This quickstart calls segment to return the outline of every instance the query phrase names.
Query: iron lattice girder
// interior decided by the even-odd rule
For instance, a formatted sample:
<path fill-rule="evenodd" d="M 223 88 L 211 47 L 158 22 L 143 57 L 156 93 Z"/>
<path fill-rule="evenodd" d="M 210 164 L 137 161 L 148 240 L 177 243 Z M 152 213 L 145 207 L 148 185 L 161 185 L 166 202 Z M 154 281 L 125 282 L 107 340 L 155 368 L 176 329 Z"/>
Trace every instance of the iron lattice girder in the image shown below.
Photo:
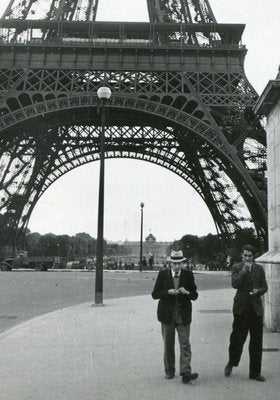
<path fill-rule="evenodd" d="M 157 23 L 153 24 L 142 22 L 83 22 L 32 20 L 0 19 L 0 38 L 4 50 L 12 46 L 11 50 L 16 53 L 22 64 L 24 63 L 23 47 L 28 46 L 31 61 L 43 67 L 49 67 L 41 62 L 48 63 L 48 58 L 39 59 L 38 52 L 49 49 L 53 52 L 60 50 L 59 54 L 61 66 L 67 68 L 65 64 L 66 60 L 70 62 L 70 52 L 65 50 L 76 48 L 78 62 L 85 63 L 83 56 L 85 50 L 94 54 L 100 49 L 109 49 L 131 50 L 135 53 L 144 51 L 149 52 L 157 50 L 173 50 L 173 58 L 175 51 L 188 51 L 188 57 L 192 52 L 199 51 L 205 53 L 210 50 L 221 54 L 223 51 L 241 55 L 247 52 L 240 40 L 245 27 L 245 24 L 228 24 L 206 23 L 197 24 L 189 23 L 180 24 L 176 23 Z M 187 63 L 187 57 L 181 61 Z M 143 53 L 138 62 L 143 60 Z"/>
<path fill-rule="evenodd" d="M 208 0 L 147 0 L 150 19 L 151 22 L 199 22 L 197 23 L 205 22 L 207 23 L 212 22 L 216 22 L 214 15 Z"/>
<path fill-rule="evenodd" d="M 98 0 L 50 0 L 48 4 L 44 4 L 43 0 L 38 1 L 36 0 L 11 0 L 4 13 L 3 18 L 35 19 L 63 20 L 95 20 L 98 6 Z M 147 0 L 150 22 L 215 22 L 215 18 L 208 0 Z"/>
<path fill-rule="evenodd" d="M 45 190 L 52 182 L 71 169 L 86 162 L 90 162 L 99 158 L 99 152 L 95 136 L 95 146 L 89 146 L 89 143 L 83 144 L 85 153 L 81 154 L 78 150 L 82 145 L 71 145 L 71 141 L 64 131 L 63 137 L 65 149 L 61 144 L 61 140 L 54 135 L 50 136 L 55 144 L 50 147 L 50 143 L 46 143 L 46 152 L 42 154 L 42 145 L 43 141 L 39 137 L 40 148 L 36 158 L 39 163 L 37 169 L 37 173 L 33 174 L 33 178 L 25 188 L 29 187 L 30 196 L 28 205 L 31 211 L 43 190 Z M 177 174 L 181 176 L 202 194 L 200 183 L 203 176 L 199 176 L 199 180 L 191 181 L 192 170 L 182 168 L 185 155 L 189 153 L 185 150 L 183 153 L 181 148 L 171 142 L 169 137 L 170 148 L 160 148 L 151 146 L 151 141 L 149 137 L 146 144 L 144 139 L 141 148 L 139 148 L 140 138 L 134 143 L 136 132 L 133 138 L 128 140 L 127 136 L 127 132 L 131 131 L 131 126 L 122 137 L 122 144 L 120 148 L 119 135 L 114 143 L 114 134 L 111 131 L 108 139 L 109 145 L 107 152 L 108 157 L 129 157 L 138 158 L 156 163 L 170 169 Z M 224 232 L 227 228 L 233 231 L 233 227 L 237 225 L 241 218 L 234 214 L 232 206 L 228 203 L 229 197 L 224 197 L 216 200 L 216 204 L 224 204 L 223 208 L 219 207 L 220 212 L 228 211 L 227 215 L 223 214 L 216 218 L 216 222 L 220 225 L 220 230 Z M 26 215 L 23 211 L 23 222 L 27 222 L 30 214 L 27 209 Z M 34 144 L 37 141 L 33 138 L 28 147 L 35 148 Z M 215 190 L 217 193 L 217 184 L 212 189 L 212 197 Z M 208 151 L 210 158 L 218 156 Z M 223 194 L 221 189 L 225 185 L 221 185 L 218 193 Z M 212 177 L 208 177 L 208 183 L 213 182 Z M 208 197 L 202 196 L 209 204 Z M 161 132 L 159 140 L 162 140 L 162 133 Z M 142 132 L 143 138 L 147 137 L 145 131 L 145 137 Z M 178 154 L 179 150 L 181 150 L 181 155 Z M 208 165 L 205 170 L 209 171 Z M 217 175 L 214 180 L 217 182 Z M 177 133 L 177 138 L 181 137 Z M 26 149 L 26 139 L 24 143 Z M 118 150 L 113 150 L 115 146 Z"/>
<path fill-rule="evenodd" d="M 68 96 L 74 93 L 90 93 L 95 94 L 101 83 L 105 81 L 114 93 L 144 96 L 166 104 L 173 105 L 177 108 L 184 108 L 189 112 L 199 113 L 199 118 L 204 119 L 205 113 L 200 104 L 200 98 L 204 99 L 204 95 L 207 95 L 206 105 L 239 107 L 244 104 L 249 105 L 254 103 L 255 92 L 249 90 L 243 77 L 238 73 L 223 74 L 215 73 L 208 74 L 207 83 L 212 79 L 212 85 L 208 90 L 204 73 L 200 82 L 199 79 L 193 80 L 193 75 L 176 72 L 131 72 L 127 71 L 111 72 L 104 72 L 88 70 L 81 71 L 39 70 L 32 71 L 8 70 L 1 70 L 0 75 L 0 114 L 10 113 L 15 110 L 40 102 L 63 95 Z M 189 79 L 193 84 L 199 99 L 191 94 Z M 208 93 L 213 88 L 212 96 Z"/>
<path fill-rule="evenodd" d="M 1 208 L 10 216 L 15 209 L 14 224 L 24 230 L 31 212 L 40 196 L 54 180 L 75 167 L 99 158 L 97 128 L 89 133 L 91 140 L 85 141 L 82 130 L 91 125 L 98 127 L 96 91 L 104 83 L 111 87 L 113 96 L 110 106 L 110 118 L 107 130 L 111 136 L 106 137 L 106 156 L 136 158 L 156 163 L 170 169 L 191 184 L 206 202 L 220 231 L 228 235 L 244 224 L 251 223 L 249 214 L 241 216 L 249 208 L 259 233 L 265 225 L 264 203 L 242 159 L 242 144 L 247 137 L 222 124 L 218 126 L 217 107 L 224 116 L 228 109 L 251 108 L 257 95 L 244 75 L 243 63 L 246 50 L 240 40 L 245 25 L 216 24 L 207 0 L 180 1 L 158 0 L 149 2 L 153 7 L 153 21 L 163 21 L 164 14 L 177 23 L 90 23 L 77 21 L 76 0 L 58 2 L 54 0 L 50 6 L 53 13 L 56 5 L 60 6 L 59 22 L 54 20 L 55 14 L 49 14 L 46 21 L 24 20 L 28 14 L 17 20 L 7 19 L 0 21 L 3 57 L 0 61 L 0 138 L 5 145 L 0 162 L 5 171 L 2 190 L 4 200 Z M 22 143 L 22 154 L 18 156 L 15 143 Z M 22 136 L 17 136 L 19 126 Z M 69 6 L 67 15 L 64 5 Z"/>
<path fill-rule="evenodd" d="M 206 181 L 205 166 L 200 168 L 199 175 L 196 169 L 189 168 L 194 164 L 193 154 L 197 152 L 192 148 L 192 152 L 188 146 L 177 143 L 177 139 L 181 136 L 173 132 L 168 133 L 157 130 L 136 128 L 111 127 L 106 136 L 106 154 L 108 158 L 122 157 L 143 159 L 147 161 L 154 162 L 171 170 L 184 179 L 195 188 L 204 200 L 206 201 L 210 195 Z M 53 146 L 51 140 L 46 137 L 47 141 L 44 154 L 40 148 L 32 154 L 30 158 L 40 158 L 40 165 L 32 183 L 29 200 L 23 213 L 26 217 L 23 221 L 27 221 L 33 206 L 38 199 L 51 183 L 70 170 L 84 163 L 99 159 L 98 129 L 83 126 L 71 128 L 71 134 L 69 128 L 65 128 L 53 139 Z M 222 232 L 231 232 L 238 223 L 242 217 L 234 214 L 229 197 L 223 195 L 224 190 L 220 190 L 220 198 L 215 200 L 218 206 L 215 211 L 214 202 L 211 212 Z M 151 145 L 152 137 L 165 144 L 165 148 Z M 228 215 L 224 214 L 223 221 L 219 212 L 228 210 Z M 35 138 L 31 138 L 30 150 L 34 145 Z M 212 190 L 212 195 L 217 189 L 217 178 L 216 185 Z M 85 139 L 85 135 L 91 138 L 91 143 Z M 26 139 L 22 148 L 26 149 Z M 41 137 L 39 142 L 44 142 Z M 138 145 L 142 141 L 141 147 Z M 213 156 L 209 151 L 209 156 Z M 202 160 L 206 160 L 204 155 Z M 223 204 L 222 208 L 219 204 Z"/>
<path fill-rule="evenodd" d="M 192 108 L 193 115 L 188 114 L 180 109 L 179 110 L 172 107 L 142 99 L 120 97 L 114 96 L 112 102 L 112 106 L 125 109 L 130 108 L 135 108 L 144 113 L 157 114 L 168 119 L 171 125 L 175 123 L 185 126 L 195 132 L 203 133 L 202 137 L 207 140 L 210 140 L 211 144 L 216 146 L 221 151 L 233 155 L 232 149 L 228 145 L 221 134 L 214 128 L 210 124 L 198 103 Z M 88 98 L 83 96 L 71 98 L 71 97 L 56 99 L 34 104 L 21 110 L 14 111 L 14 112 L 2 117 L 3 127 L 7 127 L 33 117 L 50 114 L 57 110 L 70 108 L 74 109 L 78 107 L 82 108 L 90 106 L 97 106 L 96 96 Z M 181 98 L 181 108 L 185 105 L 186 98 L 183 98 L 183 104 Z M 165 91 L 169 92 L 169 98 L 172 100 L 170 96 L 170 87 L 166 87 Z M 174 75 L 170 74 L 169 75 L 173 81 L 174 88 Z M 191 98 L 193 104 L 194 97 L 188 94 Z M 81 88 L 78 84 L 76 89 L 81 90 Z M 82 82 L 81 76 L 77 74 L 76 78 L 79 77 Z M 117 82 L 114 79 L 114 88 Z M 68 90 L 73 89 L 71 85 Z M 39 89 L 35 86 L 33 90 Z M 176 96 L 175 102 L 179 99 Z M 156 99 L 160 102 L 160 97 Z M 188 88 L 186 91 L 191 92 Z M 195 116 L 198 111 L 199 115 Z M 175 79 L 176 83 L 179 80 Z M 118 79 L 117 84 L 120 83 Z M 36 101 L 41 100 L 37 98 Z M 205 122 L 202 121 L 204 117 Z M 187 106 L 188 109 L 188 101 Z"/>
<path fill-rule="evenodd" d="M 229 157 L 233 155 L 233 150 L 229 147 L 227 142 L 223 137 L 220 132 L 216 130 L 208 123 L 179 109 L 174 108 L 163 104 L 148 100 L 134 97 L 117 96 L 113 96 L 109 107 L 115 107 L 119 109 L 133 109 L 145 113 L 153 115 L 157 115 L 167 120 L 167 124 L 177 124 L 199 135 L 205 140 Z M 20 123 L 39 116 L 41 117 L 55 112 L 61 110 L 69 110 L 73 109 L 98 106 L 98 99 L 96 95 L 81 95 L 83 96 L 63 97 L 46 101 L 41 103 L 33 104 L 0 117 L 0 131 L 6 131 L 10 128 Z"/>
<path fill-rule="evenodd" d="M 137 94 L 188 94 L 190 90 L 188 82 L 189 81 L 199 95 L 208 95 L 211 100 L 213 95 L 233 96 L 238 96 L 235 102 L 243 95 L 246 101 L 255 100 L 257 94 L 250 86 L 243 75 L 239 72 L 199 72 L 187 73 L 171 71 L 170 72 L 150 71 L 102 71 L 86 69 L 82 70 L 50 70 L 42 69 L 32 70 L 2 69 L 0 72 L 0 92 L 7 94 L 11 89 L 23 92 L 31 92 L 38 91 L 42 92 L 67 93 L 72 93 L 76 91 L 96 92 L 102 81 L 104 81 L 117 93 L 123 92 Z M 226 106 L 231 104 L 225 103 Z"/>
<path fill-rule="evenodd" d="M 150 96 L 157 95 L 159 100 L 166 102 L 175 101 L 174 95 L 184 95 L 186 100 L 191 97 L 189 81 L 205 106 L 217 107 L 233 107 L 250 106 L 254 104 L 256 97 L 255 92 L 241 73 L 201 73 L 157 72 L 133 71 L 105 72 L 90 70 L 71 71 L 47 70 L 24 71 L 20 70 L 5 70 L 0 70 L 0 114 L 3 107 L 9 112 L 41 100 L 47 101 L 50 97 L 61 95 L 69 96 L 76 92 L 95 93 L 103 80 L 104 80 L 114 93 L 119 93 Z M 3 108 L 2 113 L 6 111 Z"/>
<path fill-rule="evenodd" d="M 152 115 L 157 114 L 167 119 L 171 125 L 175 123 L 181 124 L 194 132 L 200 132 L 206 140 L 210 140 L 211 144 L 218 147 L 220 151 L 230 154 L 232 150 L 219 132 L 211 126 L 198 102 L 195 102 L 192 95 L 188 93 L 189 101 L 186 96 L 182 98 L 176 96 L 172 101 L 171 92 L 168 98 L 173 107 L 164 104 L 160 103 L 160 99 L 165 102 L 166 98 L 156 98 L 157 102 L 147 101 L 147 99 L 131 98 L 113 96 L 112 105 L 118 108 L 133 108 Z M 13 125 L 25 120 L 57 111 L 58 110 L 74 108 L 78 107 L 97 106 L 97 99 L 95 95 L 89 97 L 84 95 L 75 97 L 64 97 L 35 104 L 23 108 L 13 112 L 9 109 L 9 113 L 0 118 L 0 128 L 7 129 Z M 34 103 L 42 99 L 41 94 L 40 97 L 33 98 Z M 167 93 L 170 89 L 165 80 L 165 90 Z M 28 103 L 33 102 L 30 96 Z M 38 86 L 35 90 L 39 90 Z M 174 107 L 181 107 L 178 109 Z M 82 88 L 78 87 L 78 90 Z"/>
<path fill-rule="evenodd" d="M 33 20 L 34 18 L 41 19 L 67 21 L 77 20 L 78 21 L 94 21 L 96 18 L 98 4 L 98 0 L 48 0 L 47 2 L 44 0 L 11 0 L 3 14 L 2 18 L 27 20 L 29 19 Z"/>

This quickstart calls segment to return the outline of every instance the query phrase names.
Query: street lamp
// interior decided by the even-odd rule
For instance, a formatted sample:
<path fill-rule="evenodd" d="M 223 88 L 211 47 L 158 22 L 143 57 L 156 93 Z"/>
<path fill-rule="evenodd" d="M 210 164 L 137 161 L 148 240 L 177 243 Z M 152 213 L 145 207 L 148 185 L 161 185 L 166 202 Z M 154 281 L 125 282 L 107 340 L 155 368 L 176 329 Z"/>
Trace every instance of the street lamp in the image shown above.
<path fill-rule="evenodd" d="M 141 221 L 140 238 L 140 253 L 139 268 L 139 272 L 142 272 L 142 262 L 143 246 L 143 212 L 144 204 L 142 201 L 140 205 L 141 209 Z"/>
<path fill-rule="evenodd" d="M 97 92 L 97 95 L 100 101 L 101 105 L 100 111 L 101 113 L 101 120 L 100 143 L 100 163 L 99 186 L 98 216 L 97 239 L 96 264 L 95 294 L 95 305 L 102 305 L 103 301 L 103 248 L 104 216 L 104 174 L 105 168 L 104 157 L 105 135 L 105 108 L 106 102 L 111 98 L 111 92 L 110 88 L 106 87 L 100 87 Z"/>

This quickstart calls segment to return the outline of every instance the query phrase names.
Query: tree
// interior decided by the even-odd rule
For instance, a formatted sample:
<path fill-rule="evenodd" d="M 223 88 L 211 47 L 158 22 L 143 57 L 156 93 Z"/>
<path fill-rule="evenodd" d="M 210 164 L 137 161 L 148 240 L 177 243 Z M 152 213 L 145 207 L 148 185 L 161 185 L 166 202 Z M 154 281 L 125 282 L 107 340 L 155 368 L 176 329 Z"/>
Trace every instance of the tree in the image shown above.
<path fill-rule="evenodd" d="M 197 253 L 198 255 L 199 247 L 199 240 L 198 236 L 192 235 L 187 234 L 182 237 L 180 241 L 181 243 L 181 248 L 185 257 L 188 258 L 193 258 Z"/>
<path fill-rule="evenodd" d="M 59 235 L 58 237 L 57 235 L 56 246 L 56 255 L 59 256 L 67 258 L 68 261 L 70 255 L 71 249 L 71 237 L 68 235 Z"/>
<path fill-rule="evenodd" d="M 84 258 L 92 256 L 96 254 L 96 239 L 92 238 L 88 233 L 83 232 L 77 234 L 73 237 L 72 238 L 72 254 L 77 257 L 80 258 Z M 104 253 L 106 253 L 107 244 L 105 240 L 104 243 Z"/>
<path fill-rule="evenodd" d="M 27 251 L 28 254 L 32 256 L 34 255 L 38 255 L 37 253 L 39 244 L 40 242 L 41 235 L 37 232 L 32 233 L 30 232 L 26 234 L 25 241 L 25 247 Z"/>
<path fill-rule="evenodd" d="M 224 251 L 223 250 L 222 241 L 220 240 L 220 236 L 209 233 L 208 235 L 200 238 L 200 244 L 199 248 L 200 256 L 206 261 L 211 261 L 215 260 L 217 256 L 215 255 L 220 254 Z"/>
<path fill-rule="evenodd" d="M 40 238 L 37 250 L 39 253 L 38 255 L 52 256 L 56 256 L 57 254 L 58 242 L 57 237 L 55 234 L 49 233 L 47 234 L 40 237 L 42 238 Z"/>
<path fill-rule="evenodd" d="M 201 262 L 213 261 L 220 257 L 223 252 L 223 247 L 222 242 L 219 235 L 208 234 L 208 235 L 203 237 L 199 237 L 195 235 L 186 234 L 179 240 L 173 242 L 172 248 L 176 250 L 182 250 L 185 258 L 191 259 L 197 259 Z"/>

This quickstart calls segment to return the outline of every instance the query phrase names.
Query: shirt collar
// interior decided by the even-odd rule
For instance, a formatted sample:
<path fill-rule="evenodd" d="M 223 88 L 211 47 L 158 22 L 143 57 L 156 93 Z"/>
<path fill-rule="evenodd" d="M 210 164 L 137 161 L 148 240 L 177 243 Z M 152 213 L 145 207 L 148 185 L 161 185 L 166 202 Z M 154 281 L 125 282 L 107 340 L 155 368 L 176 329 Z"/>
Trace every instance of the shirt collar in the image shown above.
<path fill-rule="evenodd" d="M 174 272 L 171 268 L 172 277 L 174 278 L 175 274 L 175 270 Z M 180 276 L 181 271 L 178 271 L 178 275 Z"/>

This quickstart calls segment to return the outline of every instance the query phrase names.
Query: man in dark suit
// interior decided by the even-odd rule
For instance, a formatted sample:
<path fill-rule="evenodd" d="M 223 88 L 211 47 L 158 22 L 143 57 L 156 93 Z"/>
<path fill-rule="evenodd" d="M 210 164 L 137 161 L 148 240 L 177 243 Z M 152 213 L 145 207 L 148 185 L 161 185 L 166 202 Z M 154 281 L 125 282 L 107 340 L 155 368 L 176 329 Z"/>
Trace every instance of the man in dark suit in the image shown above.
<path fill-rule="evenodd" d="M 198 373 L 192 373 L 191 368 L 191 348 L 189 339 L 190 333 L 190 326 L 192 314 L 192 307 L 191 300 L 196 300 L 198 296 L 197 289 L 194 279 L 193 273 L 183 268 L 185 259 L 183 255 L 182 251 L 172 251 L 169 260 L 172 268 L 167 268 L 160 271 L 157 277 L 152 294 L 153 299 L 159 299 L 157 313 L 158 319 L 161 323 L 162 327 L 162 333 L 164 344 L 164 359 L 165 375 L 166 379 L 172 379 L 175 374 L 175 332 L 177 329 L 180 348 L 180 373 L 183 383 L 190 383 L 198 377 Z"/>
<path fill-rule="evenodd" d="M 232 273 L 232 285 L 237 291 L 234 299 L 233 310 L 234 318 L 232 332 L 230 336 L 229 355 L 229 360 L 225 368 L 224 373 L 227 378 L 231 375 L 233 367 L 237 367 L 239 363 L 245 341 L 250 331 L 249 354 L 250 361 L 249 370 L 249 378 L 263 383 L 265 379 L 261 374 L 262 350 L 263 328 L 263 309 L 261 297 L 268 289 L 264 271 L 261 265 L 255 264 L 254 259 L 255 249 L 249 245 L 243 246 L 241 254 L 242 258 L 242 262 L 233 266 Z"/>

